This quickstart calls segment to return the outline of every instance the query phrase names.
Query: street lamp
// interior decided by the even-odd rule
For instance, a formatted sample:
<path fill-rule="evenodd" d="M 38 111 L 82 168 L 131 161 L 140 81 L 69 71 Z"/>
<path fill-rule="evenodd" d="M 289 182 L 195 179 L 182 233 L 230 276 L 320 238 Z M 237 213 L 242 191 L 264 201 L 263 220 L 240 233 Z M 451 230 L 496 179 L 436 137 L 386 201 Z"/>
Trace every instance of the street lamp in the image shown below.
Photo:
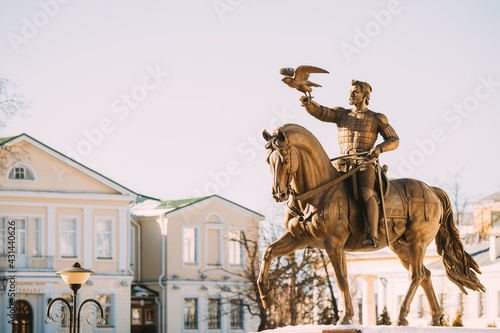
<path fill-rule="evenodd" d="M 73 291 L 72 299 L 73 303 L 73 307 L 65 298 L 58 297 L 50 301 L 47 307 L 45 322 L 47 325 L 52 321 L 57 322 L 64 320 L 64 314 L 61 309 L 56 310 L 54 314 L 51 311 L 54 304 L 59 301 L 66 307 L 69 313 L 69 333 L 80 333 L 81 313 L 84 307 L 90 303 L 92 303 L 96 308 L 98 312 L 97 318 L 94 312 L 90 312 L 89 315 L 91 314 L 101 325 L 104 324 L 103 309 L 100 303 L 94 299 L 87 299 L 81 303 L 77 311 L 77 294 L 82 285 L 87 281 L 90 275 L 95 273 L 89 270 L 83 269 L 79 263 L 75 262 L 72 267 L 58 272 L 65 283 L 67 283 Z M 88 324 L 93 324 L 87 315 L 86 319 Z"/>

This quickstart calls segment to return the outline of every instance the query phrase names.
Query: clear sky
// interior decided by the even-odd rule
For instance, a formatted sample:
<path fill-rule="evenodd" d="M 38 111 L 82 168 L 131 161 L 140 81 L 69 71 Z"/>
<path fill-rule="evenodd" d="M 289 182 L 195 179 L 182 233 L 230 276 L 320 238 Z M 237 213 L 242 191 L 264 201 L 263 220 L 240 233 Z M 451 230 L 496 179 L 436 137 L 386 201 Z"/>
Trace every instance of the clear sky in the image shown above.
<path fill-rule="evenodd" d="M 385 114 L 401 138 L 400 148 L 381 156 L 382 162 L 389 165 L 390 176 L 419 178 L 430 184 L 445 184 L 453 173 L 461 171 L 460 184 L 470 197 L 476 199 L 500 190 L 499 158 L 500 92 L 500 2 L 492 1 L 307 1 L 221 0 L 185 1 L 117 0 L 113 1 L 73 0 L 7 1 L 0 1 L 0 75 L 11 79 L 32 104 L 28 117 L 10 122 L 0 135 L 26 133 L 139 193 L 165 199 L 174 199 L 215 193 L 256 210 L 270 198 L 271 180 L 261 137 L 262 129 L 272 130 L 285 122 L 299 123 L 309 129 L 319 138 L 330 156 L 338 156 L 337 131 L 335 124 L 322 123 L 307 114 L 298 101 L 302 94 L 280 82 L 279 68 L 309 64 L 327 69 L 331 74 L 314 74 L 310 79 L 324 86 L 313 91 L 316 102 L 328 106 L 347 106 L 350 81 L 354 78 L 369 82 L 373 88 L 369 108 Z"/>

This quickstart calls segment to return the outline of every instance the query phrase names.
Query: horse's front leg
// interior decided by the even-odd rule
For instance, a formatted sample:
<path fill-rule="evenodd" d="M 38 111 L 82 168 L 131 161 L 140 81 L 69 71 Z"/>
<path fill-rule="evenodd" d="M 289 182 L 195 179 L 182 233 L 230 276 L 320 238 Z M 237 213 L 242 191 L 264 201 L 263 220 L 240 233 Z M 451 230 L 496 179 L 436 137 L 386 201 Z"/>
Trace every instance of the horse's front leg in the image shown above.
<path fill-rule="evenodd" d="M 330 261 L 334 269 L 336 278 L 337 284 L 341 292 L 344 303 L 344 313 L 342 317 L 339 322 L 340 325 L 349 325 L 351 320 L 354 315 L 354 311 L 352 306 L 352 302 L 349 290 L 348 277 L 345 253 L 342 244 L 334 238 L 329 238 L 325 243 L 325 249 L 330 259 Z"/>
<path fill-rule="evenodd" d="M 273 302 L 274 294 L 273 290 L 270 290 L 268 276 L 269 271 L 272 260 L 277 257 L 288 255 L 298 250 L 306 247 L 306 244 L 302 241 L 295 238 L 288 230 L 279 240 L 267 247 L 263 255 L 260 271 L 257 283 L 259 288 L 260 295 L 264 308 L 269 308 Z"/>

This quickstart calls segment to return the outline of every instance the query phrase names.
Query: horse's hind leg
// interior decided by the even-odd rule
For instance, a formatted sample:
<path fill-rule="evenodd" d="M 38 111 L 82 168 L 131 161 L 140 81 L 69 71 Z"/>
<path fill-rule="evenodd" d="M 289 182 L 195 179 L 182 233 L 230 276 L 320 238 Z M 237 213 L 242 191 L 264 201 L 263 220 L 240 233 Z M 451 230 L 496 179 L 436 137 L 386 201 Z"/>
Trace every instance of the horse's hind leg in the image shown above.
<path fill-rule="evenodd" d="M 431 273 L 423 264 L 423 255 L 424 257 L 426 247 L 417 245 L 413 245 L 408 246 L 397 243 L 391 244 L 391 248 L 397 255 L 405 268 L 410 271 L 410 286 L 401 307 L 399 316 L 398 325 L 407 326 L 409 322 L 405 319 L 409 312 L 411 302 L 418 287 L 419 286 L 414 284 L 419 280 L 422 287 L 426 295 L 431 311 L 432 318 L 431 325 L 435 326 L 439 326 L 439 320 L 442 313 L 439 304 L 437 300 L 431 280 Z"/>
<path fill-rule="evenodd" d="M 349 290 L 348 277 L 347 270 L 345 253 L 343 247 L 339 244 L 334 243 L 334 239 L 330 239 L 325 242 L 325 249 L 330 259 L 330 261 L 334 269 L 336 278 L 337 284 L 341 292 L 344 303 L 344 314 L 340 320 L 338 324 L 345 325 L 349 325 L 351 320 L 354 315 L 354 311 L 352 306 L 352 302 Z"/>
<path fill-rule="evenodd" d="M 264 308 L 269 308 L 273 302 L 274 296 L 274 291 L 269 289 L 269 284 L 268 275 L 271 263 L 274 258 L 291 254 L 292 253 L 307 246 L 303 240 L 295 238 L 289 231 L 286 231 L 284 235 L 277 241 L 267 247 L 263 255 L 260 271 L 257 283 L 258 285 L 261 298 Z"/>
<path fill-rule="evenodd" d="M 441 326 L 440 319 L 442 315 L 442 312 L 433 287 L 431 279 L 431 272 L 424 266 L 426 277 L 422 280 L 421 285 L 424 290 L 427 299 L 431 310 L 432 321 L 429 323 L 433 326 Z"/>

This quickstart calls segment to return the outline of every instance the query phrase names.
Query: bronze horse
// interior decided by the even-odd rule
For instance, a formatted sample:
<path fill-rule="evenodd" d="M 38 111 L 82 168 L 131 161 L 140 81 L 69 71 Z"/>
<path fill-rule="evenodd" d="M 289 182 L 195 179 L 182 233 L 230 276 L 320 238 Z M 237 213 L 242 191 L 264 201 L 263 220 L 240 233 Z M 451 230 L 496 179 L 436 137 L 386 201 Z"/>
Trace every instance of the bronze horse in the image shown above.
<path fill-rule="evenodd" d="M 333 165 L 320 143 L 307 129 L 295 124 L 285 124 L 271 134 L 264 130 L 263 135 L 267 142 L 266 146 L 268 150 L 267 161 L 270 166 L 273 179 L 272 193 L 277 202 L 283 202 L 290 197 L 285 213 L 285 225 L 288 230 L 280 239 L 266 248 L 263 257 L 258 282 L 262 303 L 266 309 L 272 304 L 274 293 L 269 285 L 268 276 L 271 262 L 274 258 L 288 255 L 307 246 L 326 250 L 334 269 L 338 286 L 344 300 L 344 312 L 339 324 L 348 325 L 354 314 L 349 290 L 345 251 L 373 251 L 389 245 L 409 272 L 410 285 L 400 308 L 398 325 L 408 325 L 407 317 L 412 300 L 419 285 L 423 288 L 430 306 L 432 317 L 431 325 L 438 326 L 442 313 L 431 282 L 431 273 L 423 264 L 426 248 L 435 238 L 438 253 L 442 256 L 448 278 L 467 294 L 464 287 L 477 291 L 486 291 L 474 272 L 480 273 L 477 263 L 464 249 L 454 222 L 449 198 L 443 190 L 413 179 L 395 179 L 390 181 L 390 190 L 385 200 L 389 232 L 389 244 L 387 244 L 383 222 L 379 231 L 381 240 L 378 248 L 360 248 L 360 241 L 363 236 L 361 206 L 354 201 L 347 181 L 340 181 L 325 190 L 318 191 L 303 201 L 300 196 L 343 176 Z"/>

